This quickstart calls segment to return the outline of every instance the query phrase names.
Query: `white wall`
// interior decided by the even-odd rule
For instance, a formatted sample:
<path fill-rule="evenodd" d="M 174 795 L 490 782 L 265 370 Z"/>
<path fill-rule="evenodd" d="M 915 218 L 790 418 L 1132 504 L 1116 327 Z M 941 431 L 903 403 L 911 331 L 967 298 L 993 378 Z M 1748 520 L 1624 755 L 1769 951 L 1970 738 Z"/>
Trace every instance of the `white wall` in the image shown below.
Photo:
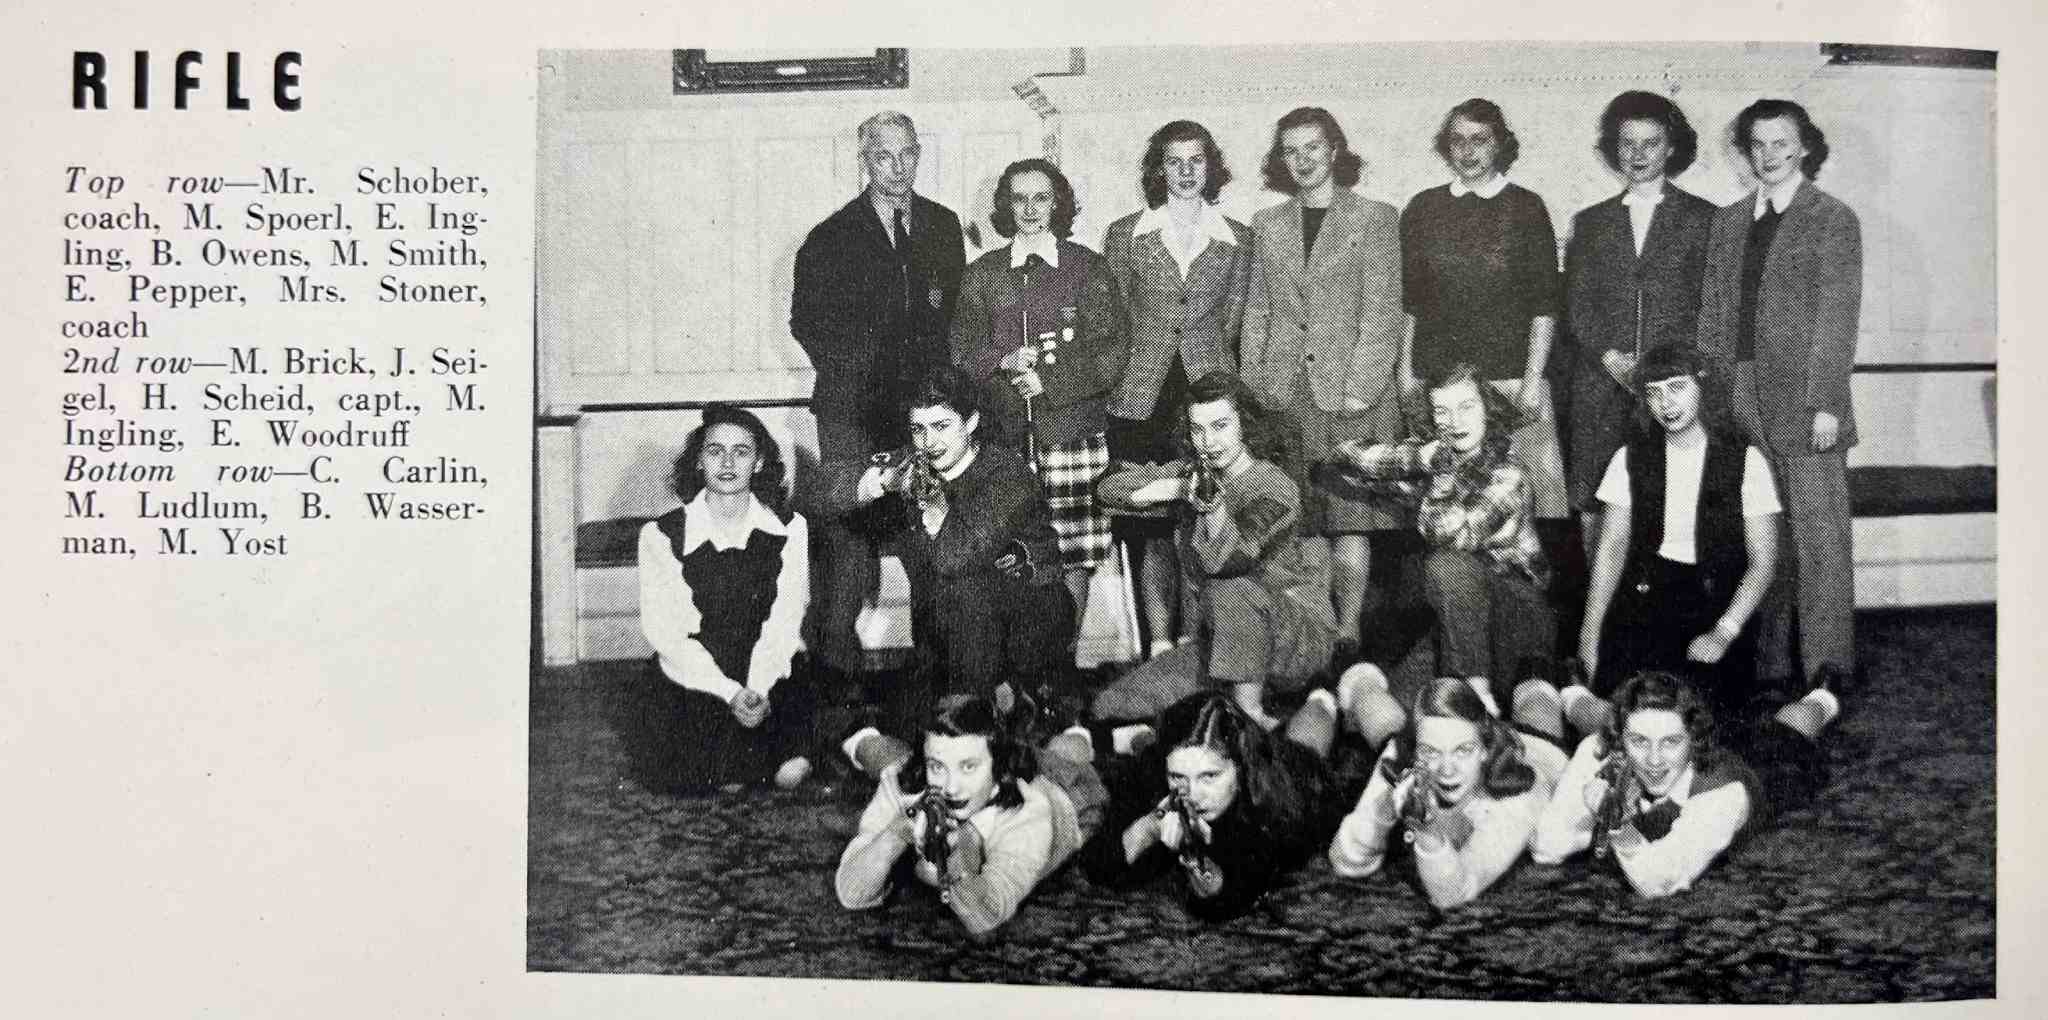
<path fill-rule="evenodd" d="M 1858 358 L 1862 363 L 1996 361 L 1994 79 L 1992 72 L 1827 66 L 1815 45 L 1387 44 L 1383 46 L 1089 49 L 1085 75 L 1065 77 L 1067 50 L 912 51 L 910 88 L 764 95 L 672 95 L 669 50 L 544 52 L 540 72 L 537 316 L 541 411 L 573 414 L 586 404 L 806 398 L 812 372 L 787 329 L 793 258 L 805 232 L 861 188 L 853 125 L 881 108 L 915 116 L 923 148 L 918 189 L 959 211 L 982 248 L 997 240 L 987 221 L 995 176 L 1009 160 L 1041 153 L 1050 128 L 1082 203 L 1075 239 L 1097 246 L 1108 222 L 1142 206 L 1136 170 L 1146 136 L 1167 119 L 1196 118 L 1217 134 L 1235 178 L 1222 206 L 1239 219 L 1280 197 L 1259 187 L 1259 167 L 1276 117 L 1299 104 L 1323 105 L 1335 114 L 1368 164 L 1358 191 L 1397 205 L 1446 176 L 1429 143 L 1444 110 L 1477 94 L 1501 103 L 1523 146 L 1511 176 L 1544 197 L 1562 238 L 1573 212 L 1620 188 L 1593 150 L 1599 111 L 1616 92 L 1638 87 L 1674 96 L 1703 137 L 1698 161 L 1679 183 L 1719 203 L 1741 197 L 1748 185 L 1727 137 L 1735 113 L 1761 95 L 1801 100 L 1827 132 L 1834 152 L 1819 180 L 1859 211 L 1865 239 L 1865 293 Z M 1955 465 L 1995 463 L 1995 373 L 1856 376 L 1863 441 L 1851 463 Z M 651 412 L 590 414 L 576 427 L 574 463 L 543 471 L 542 500 L 553 500 L 552 519 L 586 520 L 663 510 L 662 470 L 694 415 Z M 798 459 L 815 459 L 814 430 L 805 411 L 768 414 L 792 438 Z M 1029 77 L 1061 111 L 1045 124 L 1010 89 Z M 1996 549 L 1983 544 L 1959 556 L 1990 565 Z M 1910 549 L 1915 539 L 1891 528 L 1887 544 Z"/>

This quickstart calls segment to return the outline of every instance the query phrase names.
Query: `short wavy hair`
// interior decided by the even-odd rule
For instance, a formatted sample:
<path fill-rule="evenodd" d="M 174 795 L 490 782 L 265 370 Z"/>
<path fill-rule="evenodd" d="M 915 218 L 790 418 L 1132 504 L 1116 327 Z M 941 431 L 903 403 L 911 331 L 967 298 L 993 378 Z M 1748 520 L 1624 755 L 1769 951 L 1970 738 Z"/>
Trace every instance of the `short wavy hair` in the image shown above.
<path fill-rule="evenodd" d="M 951 365 L 940 365 L 931 369 L 919 377 L 906 397 L 901 409 L 906 419 L 910 411 L 921 408 L 944 407 L 954 411 L 964 422 L 982 410 L 982 386 L 964 369 Z"/>
<path fill-rule="evenodd" d="M 1693 757 L 1697 760 L 1715 751 L 1715 720 L 1705 699 L 1692 684 L 1674 673 L 1658 670 L 1643 670 L 1627 679 L 1615 693 L 1608 718 L 1600 732 L 1605 752 L 1612 753 L 1620 750 L 1628 719 L 1637 712 L 1648 710 L 1667 710 L 1678 715 L 1691 740 Z"/>
<path fill-rule="evenodd" d="M 780 446 L 759 418 L 750 411 L 723 403 L 712 403 L 705 408 L 700 424 L 689 433 L 684 448 L 672 464 L 669 477 L 670 488 L 685 503 L 691 502 L 706 484 L 699 463 L 710 429 L 720 425 L 735 425 L 751 433 L 760 467 L 750 481 L 750 488 L 757 499 L 787 523 L 788 515 L 785 482 L 787 470 Z"/>
<path fill-rule="evenodd" d="M 1506 173 L 1518 159 L 1520 150 L 1518 137 L 1508 126 L 1503 112 L 1498 105 L 1484 98 L 1472 98 L 1456 105 L 1445 115 L 1434 138 L 1434 150 L 1447 164 L 1450 160 L 1451 126 L 1454 120 L 1463 119 L 1491 128 L 1496 141 L 1494 168 L 1497 173 Z"/>
<path fill-rule="evenodd" d="M 1423 391 L 1426 400 L 1429 393 L 1465 382 L 1471 382 L 1479 394 L 1485 414 L 1487 428 L 1484 445 L 1498 455 L 1505 455 L 1514 431 L 1524 423 L 1521 411 L 1512 400 L 1480 375 L 1474 364 L 1462 362 L 1430 375 L 1424 382 Z M 1425 439 L 1437 439 L 1432 406 L 1425 404 L 1424 409 L 1433 413 L 1417 415 L 1414 423 Z"/>
<path fill-rule="evenodd" d="M 1646 91 L 1632 90 L 1617 95 L 1602 112 L 1597 149 L 1611 169 L 1620 172 L 1619 134 L 1622 124 L 1631 120 L 1649 121 L 1661 125 L 1671 148 L 1665 167 L 1666 176 L 1676 177 L 1692 165 L 1697 155 L 1698 136 L 1679 106 L 1667 97 Z"/>
<path fill-rule="evenodd" d="M 917 133 L 913 119 L 908 115 L 897 111 L 885 110 L 875 114 L 860 123 L 856 130 L 858 151 L 865 155 L 875 144 L 875 137 L 883 127 L 896 127 L 905 131 L 911 137 L 914 146 L 917 141 Z"/>
<path fill-rule="evenodd" d="M 1457 719 L 1474 725 L 1482 745 L 1481 786 L 1495 800 L 1516 796 L 1533 788 L 1536 778 L 1534 770 L 1524 759 L 1521 743 L 1513 727 L 1490 712 L 1471 681 L 1461 677 L 1439 677 L 1424 684 L 1412 701 L 1407 723 L 1397 740 L 1389 778 L 1396 778 L 1415 765 L 1421 720 L 1428 717 Z"/>
<path fill-rule="evenodd" d="M 923 736 L 953 737 L 980 736 L 988 742 L 996 792 L 990 802 L 1000 808 L 1014 808 L 1023 804 L 1022 786 L 1037 776 L 1036 756 L 1027 740 L 1023 739 L 1015 720 L 999 710 L 991 699 L 978 695 L 957 695 L 941 699 L 925 722 L 922 735 L 916 742 L 911 756 L 899 773 L 899 786 L 914 797 L 926 788 L 926 759 Z"/>
<path fill-rule="evenodd" d="M 1790 118 L 1797 126 L 1805 153 L 1800 167 L 1808 180 L 1816 179 L 1830 152 L 1825 134 L 1814 122 L 1806 109 L 1800 104 L 1790 100 L 1766 98 L 1757 100 L 1739 113 L 1735 122 L 1734 135 L 1737 149 L 1746 153 L 1751 142 L 1751 133 L 1757 121 L 1780 118 Z"/>
<path fill-rule="evenodd" d="M 1239 415 L 1243 442 L 1248 452 L 1260 459 L 1285 466 L 1294 453 L 1294 424 L 1284 412 L 1271 409 L 1237 373 L 1217 368 L 1189 383 L 1181 409 L 1178 441 L 1184 455 L 1192 458 L 1194 454 L 1187 415 L 1195 404 L 1228 400 Z"/>
<path fill-rule="evenodd" d="M 1079 209 L 1074 189 L 1069 181 L 1056 165 L 1042 158 L 1034 157 L 1016 161 L 1008 165 L 999 177 L 994 194 L 994 207 L 990 221 L 997 232 L 1005 238 L 1016 236 L 1017 226 L 1011 204 L 1014 198 L 1010 183 L 1017 175 L 1035 171 L 1046 175 L 1054 190 L 1054 205 L 1049 230 L 1054 236 L 1063 239 L 1069 237 Z"/>
<path fill-rule="evenodd" d="M 1232 179 L 1222 151 L 1207 128 L 1193 120 L 1177 120 L 1168 123 L 1152 133 L 1140 165 L 1140 182 L 1148 207 L 1157 209 L 1167 201 L 1168 190 L 1163 162 L 1166 148 L 1175 142 L 1196 141 L 1202 143 L 1206 166 L 1206 178 L 1201 194 L 1206 202 L 1214 204 L 1219 200 L 1220 192 Z"/>
<path fill-rule="evenodd" d="M 1269 190 L 1293 196 L 1299 190 L 1282 151 L 1282 136 L 1289 130 L 1307 126 L 1317 127 L 1330 147 L 1334 150 L 1332 172 L 1334 182 L 1341 187 L 1352 187 L 1360 181 L 1364 160 L 1349 146 L 1347 137 L 1332 114 L 1320 107 L 1299 107 L 1282 116 L 1276 124 L 1269 149 L 1262 167 L 1265 185 Z"/>

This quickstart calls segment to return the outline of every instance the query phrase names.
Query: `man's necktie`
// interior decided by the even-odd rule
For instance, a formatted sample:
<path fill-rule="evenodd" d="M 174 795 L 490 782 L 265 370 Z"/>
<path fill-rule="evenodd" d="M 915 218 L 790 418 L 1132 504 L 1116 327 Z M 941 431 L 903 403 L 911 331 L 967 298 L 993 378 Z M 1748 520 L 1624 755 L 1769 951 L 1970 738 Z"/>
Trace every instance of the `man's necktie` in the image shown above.
<path fill-rule="evenodd" d="M 906 255 L 909 241 L 904 212 L 899 209 L 893 213 L 893 245 L 899 258 Z"/>

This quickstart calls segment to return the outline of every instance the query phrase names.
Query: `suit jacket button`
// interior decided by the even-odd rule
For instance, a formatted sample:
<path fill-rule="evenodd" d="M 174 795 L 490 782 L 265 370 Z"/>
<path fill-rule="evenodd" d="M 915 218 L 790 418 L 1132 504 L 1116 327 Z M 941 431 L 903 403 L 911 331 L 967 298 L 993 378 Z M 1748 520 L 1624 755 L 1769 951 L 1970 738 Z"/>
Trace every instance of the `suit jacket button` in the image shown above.
<path fill-rule="evenodd" d="M 1306 323 L 1301 323 L 1297 325 L 1299 330 L 1305 332 L 1309 329 Z"/>
<path fill-rule="evenodd" d="M 1175 330 L 1176 335 L 1184 335 L 1184 329 L 1181 327 L 1176 327 Z"/>
<path fill-rule="evenodd" d="M 1189 304 L 1189 298 L 1186 296 L 1182 296 L 1180 299 L 1180 305 L 1185 306 Z"/>
<path fill-rule="evenodd" d="M 1312 364 L 1315 360 L 1315 356 L 1312 352 L 1305 355 L 1305 361 Z"/>

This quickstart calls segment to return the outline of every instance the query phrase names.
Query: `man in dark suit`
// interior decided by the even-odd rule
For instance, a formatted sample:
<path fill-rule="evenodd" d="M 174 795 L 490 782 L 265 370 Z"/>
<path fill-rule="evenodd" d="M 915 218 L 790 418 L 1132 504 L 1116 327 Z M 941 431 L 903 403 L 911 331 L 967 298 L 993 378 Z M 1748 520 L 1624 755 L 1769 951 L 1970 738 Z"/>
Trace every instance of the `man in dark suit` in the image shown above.
<path fill-rule="evenodd" d="M 811 406 L 817 422 L 821 458 L 828 463 L 863 459 L 877 451 L 902 446 L 906 440 L 902 405 L 916 379 L 949 361 L 947 333 L 965 259 L 960 221 L 951 210 L 914 193 L 920 147 L 913 122 L 905 114 L 883 111 L 863 122 L 858 129 L 860 157 L 868 182 L 862 193 L 811 230 L 796 256 L 790 329 L 817 371 Z M 853 628 L 864 603 L 872 597 L 876 582 L 875 546 L 859 520 L 836 522 L 820 531 L 825 544 L 818 654 L 823 665 L 847 673 L 861 668 L 861 648 Z"/>
<path fill-rule="evenodd" d="M 1825 136 L 1798 103 L 1765 98 L 1739 114 L 1735 134 L 1760 185 L 1752 195 L 1719 211 L 1711 229 L 1700 319 L 1700 347 L 1734 366 L 1729 400 L 1736 427 L 1768 454 L 1779 477 L 1790 532 L 1789 555 L 1780 557 L 1780 575 L 1796 604 L 1804 675 L 1811 678 L 1826 662 L 1853 670 L 1853 564 L 1845 455 L 1858 439 L 1849 386 L 1857 339 L 1862 279 L 1861 229 L 1855 212 L 1812 182 L 1829 154 Z M 1759 670 L 1765 678 L 1791 675 L 1790 612 L 1782 582 L 1760 630 Z"/>

